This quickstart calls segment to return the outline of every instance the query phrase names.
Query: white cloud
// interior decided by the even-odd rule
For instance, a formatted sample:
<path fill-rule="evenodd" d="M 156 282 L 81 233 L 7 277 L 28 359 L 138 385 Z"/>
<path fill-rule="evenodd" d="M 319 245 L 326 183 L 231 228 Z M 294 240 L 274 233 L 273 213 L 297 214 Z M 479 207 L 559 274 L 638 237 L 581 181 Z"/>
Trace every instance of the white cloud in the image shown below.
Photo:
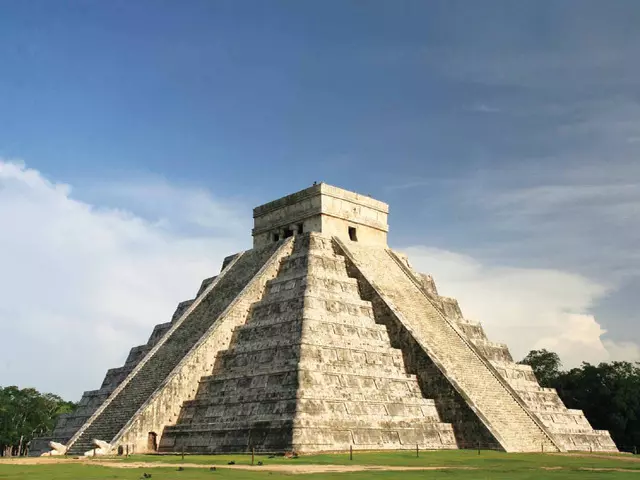
<path fill-rule="evenodd" d="M 249 246 L 248 230 L 240 240 L 234 218 L 237 205 L 226 209 L 224 202 L 216 201 L 203 192 L 169 187 L 153 191 L 146 185 L 139 185 L 148 201 L 162 201 L 157 208 L 161 210 L 167 205 L 180 206 L 165 215 L 149 220 L 123 209 L 98 207 L 73 199 L 69 185 L 51 183 L 38 172 L 18 163 L 0 161 L 0 289 L 2 296 L 0 307 L 0 379 L 3 385 L 16 384 L 59 393 L 70 399 L 78 399 L 83 390 L 98 388 L 107 369 L 121 365 L 131 346 L 145 343 L 154 325 L 169 321 L 177 303 L 193 297 L 202 279 L 217 274 L 223 257 Z M 212 225 L 228 225 L 228 230 L 211 236 L 179 234 L 173 227 L 178 220 L 201 227 Z"/>
<path fill-rule="evenodd" d="M 491 341 L 508 343 L 515 360 L 523 358 L 530 349 L 547 348 L 557 352 L 567 367 L 579 365 L 581 361 L 640 360 L 640 349 L 635 343 L 629 342 L 618 343 L 602 337 L 606 332 L 588 311 L 607 291 L 607 286 L 593 282 L 581 276 L 556 270 L 500 267 L 484 265 L 470 257 L 443 250 L 416 246 L 403 249 L 415 269 L 434 275 L 440 294 L 457 298 L 466 318 L 481 321 Z"/>
<path fill-rule="evenodd" d="M 208 191 L 199 187 L 187 186 L 182 187 L 172 184 L 161 178 L 148 179 L 101 184 L 92 183 L 86 192 L 87 196 L 100 202 L 115 206 L 126 205 L 135 205 L 136 213 L 146 216 L 151 215 L 157 224 L 173 231 L 179 230 L 184 233 L 186 228 L 191 235 L 204 231 L 208 235 L 214 230 L 217 236 L 234 236 L 245 235 L 251 227 L 251 218 L 244 205 L 228 200 L 223 201 L 212 197 Z"/>

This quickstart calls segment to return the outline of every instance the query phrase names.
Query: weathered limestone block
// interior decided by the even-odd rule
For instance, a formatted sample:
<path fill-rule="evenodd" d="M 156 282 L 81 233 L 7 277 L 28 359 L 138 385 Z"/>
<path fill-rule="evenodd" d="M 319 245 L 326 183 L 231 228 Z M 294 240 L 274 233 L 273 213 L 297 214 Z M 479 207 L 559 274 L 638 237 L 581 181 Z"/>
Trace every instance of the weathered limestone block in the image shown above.
<path fill-rule="evenodd" d="M 421 282 L 422 287 L 424 288 L 426 292 L 434 296 L 438 296 L 437 288 L 434 280 L 432 276 L 430 275 L 419 273 L 418 275 Z"/>
<path fill-rule="evenodd" d="M 482 326 L 480 323 L 465 319 L 460 319 L 456 322 L 458 327 L 471 341 L 478 340 L 486 340 L 486 335 Z"/>
<path fill-rule="evenodd" d="M 202 281 L 201 285 L 197 293 L 196 297 L 200 296 L 216 278 L 217 277 L 213 276 Z M 227 265 L 223 265 L 223 269 Z"/>
<path fill-rule="evenodd" d="M 195 299 L 191 299 L 193 300 L 189 300 L 181 302 L 176 309 L 172 317 L 171 322 L 172 323 L 174 323 L 183 316 L 183 315 L 189 308 L 194 303 Z"/>
<path fill-rule="evenodd" d="M 149 349 L 155 345 L 169 330 L 171 327 L 171 322 L 167 322 L 155 326 L 153 331 L 146 345 Z M 178 307 L 179 310 L 182 307 Z"/>
<path fill-rule="evenodd" d="M 513 360 L 506 344 L 491 342 L 487 340 L 479 339 L 472 339 L 471 341 L 482 354 L 490 361 L 508 362 Z"/>
<path fill-rule="evenodd" d="M 452 298 L 440 296 L 439 298 L 442 304 L 445 316 L 454 320 L 458 321 L 463 319 L 463 315 L 457 300 Z"/>

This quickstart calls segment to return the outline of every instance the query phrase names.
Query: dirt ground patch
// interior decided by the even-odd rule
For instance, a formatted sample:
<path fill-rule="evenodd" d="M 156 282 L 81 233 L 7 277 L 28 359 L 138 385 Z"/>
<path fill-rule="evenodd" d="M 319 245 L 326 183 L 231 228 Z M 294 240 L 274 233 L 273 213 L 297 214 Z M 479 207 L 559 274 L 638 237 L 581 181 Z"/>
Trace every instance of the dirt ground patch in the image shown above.
<path fill-rule="evenodd" d="M 275 464 L 258 466 L 218 464 L 204 465 L 164 463 L 158 462 L 148 463 L 142 462 L 126 463 L 117 463 L 101 462 L 92 462 L 92 464 L 121 468 L 153 468 L 160 467 L 209 468 L 214 465 L 217 468 L 224 468 L 250 470 L 263 470 L 276 472 L 301 474 L 306 473 L 333 473 L 348 472 L 371 471 L 398 471 L 421 470 L 444 470 L 448 469 L 467 470 L 471 470 L 476 469 L 473 467 L 461 467 L 457 466 L 453 467 L 443 466 L 418 466 L 414 467 L 410 466 L 386 466 L 364 465 L 323 465 L 303 464 L 297 465 Z"/>
<path fill-rule="evenodd" d="M 308 473 L 331 473 L 373 471 L 409 471 L 414 470 L 418 471 L 435 470 L 475 470 L 475 467 L 455 466 L 387 466 L 365 465 L 324 465 L 302 464 L 297 465 L 275 464 L 261 466 L 217 464 L 213 462 L 209 464 L 177 463 L 149 462 L 120 462 L 105 460 L 96 460 L 84 458 L 75 459 L 52 457 L 29 457 L 23 458 L 0 459 L 0 463 L 4 464 L 27 465 L 38 465 L 64 463 L 84 463 L 109 467 L 126 469 L 143 468 L 147 469 L 158 468 L 171 468 L 175 469 L 179 467 L 188 468 L 208 469 L 213 466 L 217 468 L 251 470 L 260 470 L 285 473 L 301 474 Z"/>
<path fill-rule="evenodd" d="M 639 471 L 634 469 L 614 468 L 605 468 L 585 467 L 581 467 L 580 470 L 586 471 L 607 472 L 631 472 L 640 473 Z"/>
<path fill-rule="evenodd" d="M 75 458 L 55 457 L 38 457 L 0 458 L 0 464 L 11 465 L 36 465 L 59 464 L 64 463 L 98 465 L 112 468 L 127 469 L 181 468 L 208 469 L 214 466 L 220 469 L 233 469 L 276 472 L 294 474 L 329 473 L 337 473 L 371 471 L 418 471 L 441 470 L 478 470 L 478 467 L 462 466 L 402 466 L 368 465 L 307 464 L 286 464 L 248 465 L 241 464 L 231 465 L 213 462 L 209 464 L 153 462 L 122 462 L 112 459 L 95 459 L 91 457 L 83 457 Z M 634 462 L 640 461 L 637 457 L 619 455 L 593 454 L 555 454 L 557 455 Z M 606 467 L 584 467 L 576 466 L 577 470 L 599 472 L 634 472 L 640 474 L 640 470 Z M 555 471 L 568 469 L 563 466 L 541 466 L 539 470 L 548 470 Z"/>
<path fill-rule="evenodd" d="M 594 458 L 610 460 L 630 462 L 640 462 L 640 457 L 629 454 L 610 455 L 604 454 L 580 453 L 553 453 L 550 455 L 566 456 L 575 457 Z"/>
<path fill-rule="evenodd" d="M 82 459 L 76 460 L 63 457 L 22 457 L 0 458 L 0 464 L 27 465 L 33 465 L 50 464 L 70 462 L 80 462 L 84 460 Z"/>

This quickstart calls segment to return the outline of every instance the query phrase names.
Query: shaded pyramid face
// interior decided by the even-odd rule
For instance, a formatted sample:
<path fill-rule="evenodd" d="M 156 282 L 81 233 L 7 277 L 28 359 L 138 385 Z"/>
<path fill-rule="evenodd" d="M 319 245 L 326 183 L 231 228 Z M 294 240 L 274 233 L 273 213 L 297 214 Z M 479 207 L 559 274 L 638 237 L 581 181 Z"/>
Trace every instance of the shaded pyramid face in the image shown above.
<path fill-rule="evenodd" d="M 282 260 L 277 277 L 268 282 L 264 297 L 252 306 L 246 323 L 236 329 L 229 349 L 218 356 L 212 375 L 202 378 L 195 399 L 184 404 L 176 425 L 165 429 L 160 446 L 160 451 L 191 451 L 284 450 L 316 451 L 347 449 L 352 445 L 363 448 L 457 448 L 452 426 L 441 421 L 433 400 L 424 399 L 415 375 L 407 374 L 401 350 L 392 348 L 385 326 L 376 324 L 371 303 L 361 299 L 357 280 L 348 276 L 345 258 L 335 254 L 332 239 L 314 233 L 297 237 L 291 255 Z"/>

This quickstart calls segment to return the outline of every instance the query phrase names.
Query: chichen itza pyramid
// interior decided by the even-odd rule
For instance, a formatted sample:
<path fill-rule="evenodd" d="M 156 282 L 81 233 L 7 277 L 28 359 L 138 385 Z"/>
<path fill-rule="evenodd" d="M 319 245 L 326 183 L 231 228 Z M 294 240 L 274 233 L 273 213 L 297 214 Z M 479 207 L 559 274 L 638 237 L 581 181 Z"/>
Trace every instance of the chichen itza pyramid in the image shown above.
<path fill-rule="evenodd" d="M 149 452 L 297 451 L 308 452 L 359 449 L 449 449 L 492 446 L 509 452 L 586 450 L 617 451 L 608 431 L 593 430 L 581 411 L 567 409 L 553 389 L 540 387 L 530 367 L 514 363 L 506 345 L 489 341 L 479 323 L 465 319 L 455 299 L 439 296 L 432 277 L 414 271 L 405 257 L 387 247 L 388 206 L 378 200 L 324 184 L 317 184 L 254 209 L 253 249 L 227 257 L 218 276 L 204 280 L 194 299 L 180 303 L 170 322 L 157 325 L 146 344 L 132 348 L 124 366 L 109 370 L 99 390 L 85 392 L 76 411 L 61 417 L 51 438 L 33 441 L 32 455 L 53 449 L 53 453 L 84 454 L 99 446 L 98 453 Z"/>

